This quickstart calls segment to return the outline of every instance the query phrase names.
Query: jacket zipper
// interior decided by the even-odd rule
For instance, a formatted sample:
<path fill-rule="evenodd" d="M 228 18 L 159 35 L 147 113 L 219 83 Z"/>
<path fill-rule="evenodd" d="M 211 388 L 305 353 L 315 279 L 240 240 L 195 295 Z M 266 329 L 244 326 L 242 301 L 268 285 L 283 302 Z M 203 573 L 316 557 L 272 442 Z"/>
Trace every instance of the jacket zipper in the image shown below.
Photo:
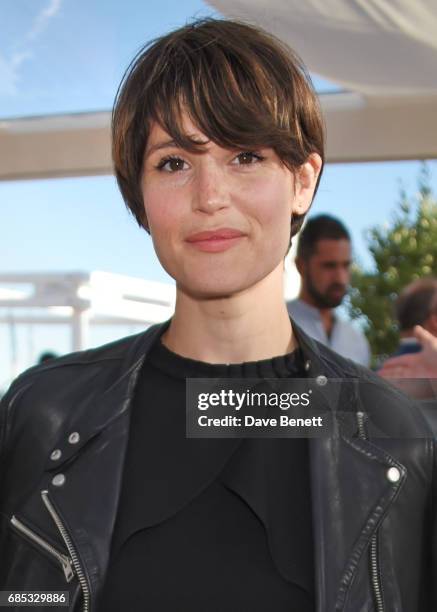
<path fill-rule="evenodd" d="M 65 543 L 68 550 L 83 593 L 83 608 L 82 612 L 90 612 L 90 589 L 84 572 L 80 564 L 80 562 L 74 546 L 68 533 L 58 513 L 49 498 L 48 490 L 43 490 L 41 493 L 42 499 L 46 507 L 54 521 Z"/>
<path fill-rule="evenodd" d="M 378 559 L 378 553 L 377 534 L 374 534 L 371 539 L 370 544 L 370 564 L 371 582 L 376 605 L 376 612 L 384 612 L 384 602 L 382 592 Z M 362 412 L 357 412 L 358 434 L 360 439 L 367 440 L 367 435 L 365 425 L 365 414 Z"/>
<path fill-rule="evenodd" d="M 69 583 L 73 578 L 75 573 L 72 564 L 72 560 L 67 556 L 61 553 L 54 547 L 25 525 L 13 515 L 10 522 L 13 526 L 31 540 L 42 548 L 58 561 L 61 565 L 67 582 Z"/>

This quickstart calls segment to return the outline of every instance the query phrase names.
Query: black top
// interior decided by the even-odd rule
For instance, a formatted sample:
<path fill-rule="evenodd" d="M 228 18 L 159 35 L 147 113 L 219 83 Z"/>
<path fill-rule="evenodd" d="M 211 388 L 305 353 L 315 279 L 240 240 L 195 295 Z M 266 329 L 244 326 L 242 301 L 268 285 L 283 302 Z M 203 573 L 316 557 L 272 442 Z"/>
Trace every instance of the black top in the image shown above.
<path fill-rule="evenodd" d="M 99 612 L 205 612 L 310 612 L 314 612 L 313 556 L 308 448 L 306 439 L 187 439 L 185 433 L 185 378 L 305 377 L 301 350 L 271 359 L 239 364 L 210 364 L 185 358 L 175 354 L 158 341 L 149 352 L 138 382 L 132 409 L 130 434 L 124 470 L 121 498 L 112 545 L 110 563 Z"/>

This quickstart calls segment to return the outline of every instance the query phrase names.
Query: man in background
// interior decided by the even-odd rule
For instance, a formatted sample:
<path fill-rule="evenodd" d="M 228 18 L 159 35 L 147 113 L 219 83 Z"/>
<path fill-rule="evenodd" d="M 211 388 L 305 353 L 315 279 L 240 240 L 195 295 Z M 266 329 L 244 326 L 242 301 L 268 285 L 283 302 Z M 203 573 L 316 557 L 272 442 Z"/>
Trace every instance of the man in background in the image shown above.
<path fill-rule="evenodd" d="M 419 325 L 414 328 L 414 335 L 420 344 L 422 349 L 418 352 L 413 354 L 405 354 L 390 358 L 384 363 L 382 368 L 378 372 L 379 375 L 387 379 L 430 379 L 436 387 L 436 397 L 437 395 L 437 337 Z"/>
<path fill-rule="evenodd" d="M 424 278 L 415 281 L 406 286 L 401 292 L 395 304 L 395 313 L 399 328 L 400 338 L 400 342 L 398 348 L 392 357 L 418 352 L 422 350 L 422 346 L 414 334 L 414 327 L 418 324 L 434 336 L 437 336 L 437 278 Z"/>
<path fill-rule="evenodd" d="M 43 351 L 45 352 L 41 353 L 38 359 L 37 364 L 42 364 L 57 358 L 58 356 L 55 352 L 51 351 Z"/>
<path fill-rule="evenodd" d="M 395 305 L 395 310 L 400 332 L 400 342 L 398 350 L 388 359 L 384 363 L 378 374 L 409 395 L 419 400 L 431 400 L 430 406 L 422 405 L 424 413 L 437 436 L 437 413 L 436 409 L 437 385 L 437 278 L 425 278 L 413 282 L 406 286 L 400 294 Z"/>
<path fill-rule="evenodd" d="M 343 356 L 351 359 L 365 366 L 370 366 L 370 348 L 364 334 L 349 323 L 336 315 L 335 310 L 342 302 L 347 292 L 350 279 L 351 253 L 351 241 L 349 233 L 343 223 L 329 215 L 318 215 L 307 222 L 300 234 L 295 263 L 301 278 L 301 286 L 298 298 L 287 303 L 288 310 L 292 318 L 307 333 Z"/>

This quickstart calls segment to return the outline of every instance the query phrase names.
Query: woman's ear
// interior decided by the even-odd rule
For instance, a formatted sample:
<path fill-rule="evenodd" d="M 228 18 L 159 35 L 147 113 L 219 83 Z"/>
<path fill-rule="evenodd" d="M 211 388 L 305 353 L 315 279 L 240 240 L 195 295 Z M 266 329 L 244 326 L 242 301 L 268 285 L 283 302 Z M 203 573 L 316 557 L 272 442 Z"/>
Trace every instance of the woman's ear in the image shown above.
<path fill-rule="evenodd" d="M 306 214 L 306 213 L 310 207 L 319 175 L 322 167 L 322 160 L 319 154 L 315 153 L 311 153 L 306 162 L 297 169 L 295 176 L 295 196 L 293 206 L 293 214 L 299 215 Z"/>

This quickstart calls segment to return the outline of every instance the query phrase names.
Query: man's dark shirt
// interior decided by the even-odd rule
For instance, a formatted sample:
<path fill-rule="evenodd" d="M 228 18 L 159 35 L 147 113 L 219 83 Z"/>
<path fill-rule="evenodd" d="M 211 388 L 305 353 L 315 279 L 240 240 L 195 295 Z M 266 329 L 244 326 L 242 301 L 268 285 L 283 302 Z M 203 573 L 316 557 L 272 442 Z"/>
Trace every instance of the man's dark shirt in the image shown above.
<path fill-rule="evenodd" d="M 423 347 L 416 339 L 409 339 L 409 340 L 401 342 L 396 350 L 390 357 L 396 357 L 407 354 L 414 354 L 422 351 Z"/>

